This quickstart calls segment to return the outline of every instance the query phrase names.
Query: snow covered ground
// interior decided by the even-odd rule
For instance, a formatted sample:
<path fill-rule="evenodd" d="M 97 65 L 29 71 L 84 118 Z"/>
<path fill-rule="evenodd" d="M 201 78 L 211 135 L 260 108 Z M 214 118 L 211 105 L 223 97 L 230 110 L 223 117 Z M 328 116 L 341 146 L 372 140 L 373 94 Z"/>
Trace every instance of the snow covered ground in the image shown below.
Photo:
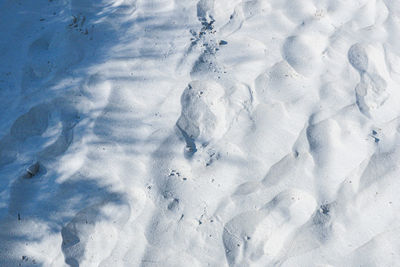
<path fill-rule="evenodd" d="M 400 266 L 400 49 L 400 2 L 388 0 L 0 0 L 0 266 L 294 266 Z"/>

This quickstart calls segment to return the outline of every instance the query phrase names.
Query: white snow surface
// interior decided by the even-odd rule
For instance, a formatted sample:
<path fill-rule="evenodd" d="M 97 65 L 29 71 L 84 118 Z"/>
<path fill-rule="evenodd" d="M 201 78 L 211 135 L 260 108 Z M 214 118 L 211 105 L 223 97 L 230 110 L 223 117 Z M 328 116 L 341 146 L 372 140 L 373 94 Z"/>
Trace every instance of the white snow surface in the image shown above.
<path fill-rule="evenodd" d="M 0 266 L 100 266 L 104 267 L 125 266 L 285 266 L 290 267 L 327 266 L 400 266 L 400 2 L 392 0 L 0 0 Z"/>

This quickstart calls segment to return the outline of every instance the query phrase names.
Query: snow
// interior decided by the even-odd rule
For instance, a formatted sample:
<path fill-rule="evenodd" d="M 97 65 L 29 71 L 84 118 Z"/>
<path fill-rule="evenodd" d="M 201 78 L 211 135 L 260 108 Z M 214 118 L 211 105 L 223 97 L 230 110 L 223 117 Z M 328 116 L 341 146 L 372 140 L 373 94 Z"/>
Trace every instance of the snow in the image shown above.
<path fill-rule="evenodd" d="M 400 4 L 395 1 L 379 0 L 341 1 L 337 0 L 0 0 L 0 266 L 330 266 L 398 266 L 400 261 L 399 216 L 400 102 L 400 54 L 398 50 L 400 31 Z"/>

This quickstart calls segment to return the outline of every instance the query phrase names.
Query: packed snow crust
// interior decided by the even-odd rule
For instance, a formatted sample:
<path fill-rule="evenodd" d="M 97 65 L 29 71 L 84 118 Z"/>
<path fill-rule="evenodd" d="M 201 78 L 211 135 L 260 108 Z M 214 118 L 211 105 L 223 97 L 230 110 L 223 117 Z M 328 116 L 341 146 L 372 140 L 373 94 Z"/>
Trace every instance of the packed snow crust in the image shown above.
<path fill-rule="evenodd" d="M 14 0 L 0 0 L 0 266 L 164 266 L 305 266 L 400 266 L 400 2 L 391 0 Z"/>

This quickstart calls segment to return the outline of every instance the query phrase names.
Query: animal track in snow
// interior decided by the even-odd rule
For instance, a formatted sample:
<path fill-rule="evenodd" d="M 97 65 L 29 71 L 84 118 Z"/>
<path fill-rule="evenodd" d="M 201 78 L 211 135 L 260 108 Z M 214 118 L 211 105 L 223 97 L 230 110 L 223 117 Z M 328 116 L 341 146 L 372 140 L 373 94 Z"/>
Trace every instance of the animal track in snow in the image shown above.
<path fill-rule="evenodd" d="M 286 238 L 294 231 L 308 221 L 315 209 L 316 203 L 313 197 L 305 192 L 298 190 L 288 190 L 279 194 L 262 208 L 258 210 L 245 212 L 237 216 L 231 220 L 225 225 L 223 235 L 223 242 L 225 247 L 226 257 L 230 266 L 247 266 L 251 264 L 257 263 L 263 266 L 272 266 L 278 259 L 279 253 L 283 247 Z"/>
<path fill-rule="evenodd" d="M 183 93 L 181 98 L 182 112 L 176 124 L 185 139 L 187 146 L 193 155 L 197 150 L 197 145 L 206 145 L 214 139 L 221 138 L 226 129 L 226 121 L 225 116 L 226 110 L 223 98 L 225 92 L 221 85 L 212 81 L 195 81 L 190 83 Z"/>
<path fill-rule="evenodd" d="M 349 48 L 348 55 L 348 59 L 351 65 L 359 72 L 360 76 L 360 81 L 357 85 L 355 89 L 356 95 L 356 102 L 358 106 L 361 113 L 370 118 L 373 114 L 374 110 L 379 109 L 385 102 L 389 98 L 389 94 L 386 89 L 387 89 L 387 84 L 386 80 L 377 73 L 371 64 L 369 64 L 369 60 L 367 50 L 369 47 L 360 43 L 356 43 Z"/>

